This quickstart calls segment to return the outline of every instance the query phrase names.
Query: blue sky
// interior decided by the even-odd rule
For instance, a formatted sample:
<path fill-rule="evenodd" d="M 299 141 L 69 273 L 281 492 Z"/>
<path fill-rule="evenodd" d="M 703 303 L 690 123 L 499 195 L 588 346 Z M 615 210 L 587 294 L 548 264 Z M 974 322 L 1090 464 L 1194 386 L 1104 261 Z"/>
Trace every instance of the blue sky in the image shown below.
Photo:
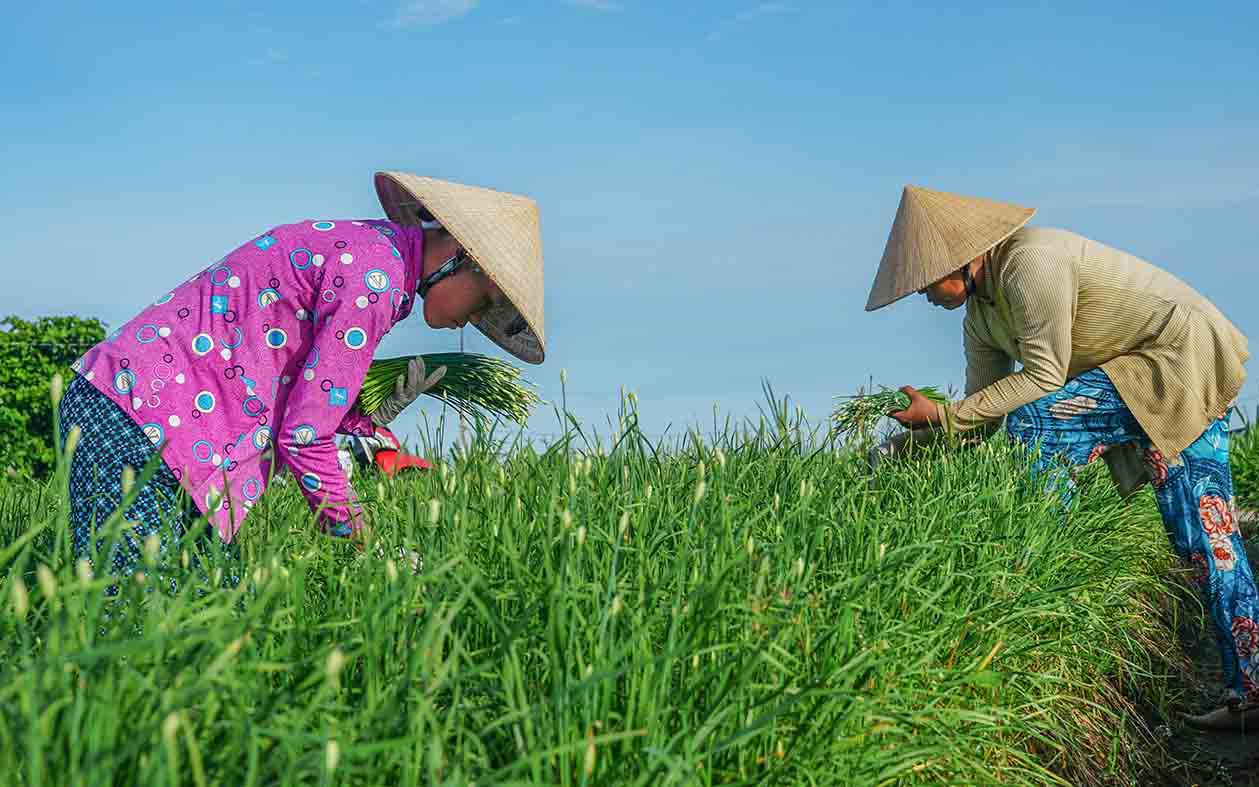
<path fill-rule="evenodd" d="M 638 393 L 649 432 L 723 415 L 756 415 L 764 376 L 814 417 L 825 416 L 833 397 L 866 383 L 962 385 L 961 314 L 934 310 L 918 297 L 870 315 L 862 309 L 904 183 L 1037 206 L 1034 224 L 1065 227 L 1148 258 L 1192 283 L 1252 337 L 1259 337 L 1256 250 L 1259 246 L 1259 8 L 1252 3 L 1039 3 L 997 8 L 807 2 L 646 2 L 642 0 L 367 0 L 339 2 L 203 3 L 183 12 L 166 2 L 95 4 L 49 0 L 8 9 L 0 40 L 0 163 L 6 263 L 0 267 L 0 314 L 82 313 L 119 325 L 168 287 L 270 226 L 304 219 L 379 216 L 370 177 L 375 169 L 396 169 L 529 194 L 540 202 L 546 259 L 548 363 L 526 369 L 548 398 L 558 398 L 560 368 L 568 369 L 568 403 L 582 419 L 600 421 L 614 410 L 621 385 Z M 430 330 L 417 318 L 397 326 L 380 351 L 387 355 L 457 348 L 457 334 Z M 469 330 L 467 349 L 492 352 L 491 345 Z M 530 426 L 540 434 L 554 429 L 545 412 Z M 1259 384 L 1244 395 L 1259 404 Z"/>

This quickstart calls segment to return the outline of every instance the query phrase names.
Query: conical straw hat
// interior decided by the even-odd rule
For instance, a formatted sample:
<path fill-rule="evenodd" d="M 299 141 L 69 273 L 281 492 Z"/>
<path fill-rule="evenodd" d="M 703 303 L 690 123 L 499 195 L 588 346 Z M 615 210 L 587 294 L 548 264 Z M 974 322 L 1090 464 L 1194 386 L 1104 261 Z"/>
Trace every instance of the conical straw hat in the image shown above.
<path fill-rule="evenodd" d="M 918 291 L 960 269 L 973 259 L 1006 239 L 1029 221 L 1036 209 L 908 185 L 905 189 L 866 306 L 867 311 L 876 310 Z"/>
<path fill-rule="evenodd" d="M 533 200 L 523 196 L 433 179 L 402 172 L 382 171 L 375 174 L 375 185 L 380 202 L 390 220 L 401 224 L 416 225 L 420 222 L 417 211 L 421 205 L 433 214 L 504 293 L 510 303 L 485 312 L 475 326 L 486 336 L 508 352 L 527 363 L 541 364 L 545 357 L 543 260 L 538 207 Z"/>

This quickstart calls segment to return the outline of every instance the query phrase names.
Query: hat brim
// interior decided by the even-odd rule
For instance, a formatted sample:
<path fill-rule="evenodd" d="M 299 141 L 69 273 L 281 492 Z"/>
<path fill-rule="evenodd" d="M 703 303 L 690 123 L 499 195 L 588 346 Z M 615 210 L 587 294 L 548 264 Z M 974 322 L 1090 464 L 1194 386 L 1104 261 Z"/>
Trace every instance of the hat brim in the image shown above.
<path fill-rule="evenodd" d="M 381 171 L 375 174 L 375 187 L 383 209 L 390 220 L 402 224 L 416 226 L 420 223 L 418 208 L 422 206 L 437 219 L 503 293 L 508 302 L 485 312 L 473 325 L 484 335 L 507 352 L 527 363 L 540 364 L 545 361 L 545 340 L 543 298 L 543 267 L 537 203 L 527 197 L 402 173 Z"/>
<path fill-rule="evenodd" d="M 948 193 L 917 186 L 907 186 L 904 190 L 865 309 L 870 312 L 883 308 L 921 290 L 961 269 L 970 261 L 1008 239 L 1029 222 L 1036 212 L 1034 208 Z"/>

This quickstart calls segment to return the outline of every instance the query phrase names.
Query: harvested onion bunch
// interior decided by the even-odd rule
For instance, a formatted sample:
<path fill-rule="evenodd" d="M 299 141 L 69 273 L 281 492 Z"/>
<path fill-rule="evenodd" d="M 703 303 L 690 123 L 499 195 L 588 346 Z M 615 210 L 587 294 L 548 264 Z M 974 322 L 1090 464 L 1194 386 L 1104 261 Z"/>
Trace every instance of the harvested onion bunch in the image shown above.
<path fill-rule="evenodd" d="M 836 397 L 843 400 L 832 412 L 833 432 L 846 438 L 859 434 L 867 434 L 872 426 L 880 419 L 893 413 L 907 409 L 910 405 L 910 397 L 902 391 L 884 388 L 876 393 L 859 393 L 853 396 Z M 943 404 L 949 401 L 947 396 L 934 387 L 918 388 L 919 393 L 934 402 Z"/>
<path fill-rule="evenodd" d="M 446 374 L 426 394 L 446 403 L 462 414 L 476 420 L 497 415 L 524 425 L 533 406 L 541 402 L 529 383 L 521 382 L 521 370 L 503 361 L 480 353 L 426 353 L 421 356 L 428 374 L 440 366 L 447 366 Z M 357 399 L 357 407 L 363 414 L 370 414 L 393 393 L 398 376 L 406 374 L 412 356 L 373 360 Z"/>

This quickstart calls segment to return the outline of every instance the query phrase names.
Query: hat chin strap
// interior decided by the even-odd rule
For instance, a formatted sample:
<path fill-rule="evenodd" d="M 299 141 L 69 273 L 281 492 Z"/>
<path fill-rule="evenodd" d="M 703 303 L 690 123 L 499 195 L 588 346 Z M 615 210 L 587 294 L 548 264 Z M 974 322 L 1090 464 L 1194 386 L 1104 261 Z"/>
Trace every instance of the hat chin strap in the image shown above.
<path fill-rule="evenodd" d="M 966 295 L 969 297 L 975 294 L 976 287 L 976 283 L 971 270 L 971 263 L 968 262 L 962 270 Z"/>

